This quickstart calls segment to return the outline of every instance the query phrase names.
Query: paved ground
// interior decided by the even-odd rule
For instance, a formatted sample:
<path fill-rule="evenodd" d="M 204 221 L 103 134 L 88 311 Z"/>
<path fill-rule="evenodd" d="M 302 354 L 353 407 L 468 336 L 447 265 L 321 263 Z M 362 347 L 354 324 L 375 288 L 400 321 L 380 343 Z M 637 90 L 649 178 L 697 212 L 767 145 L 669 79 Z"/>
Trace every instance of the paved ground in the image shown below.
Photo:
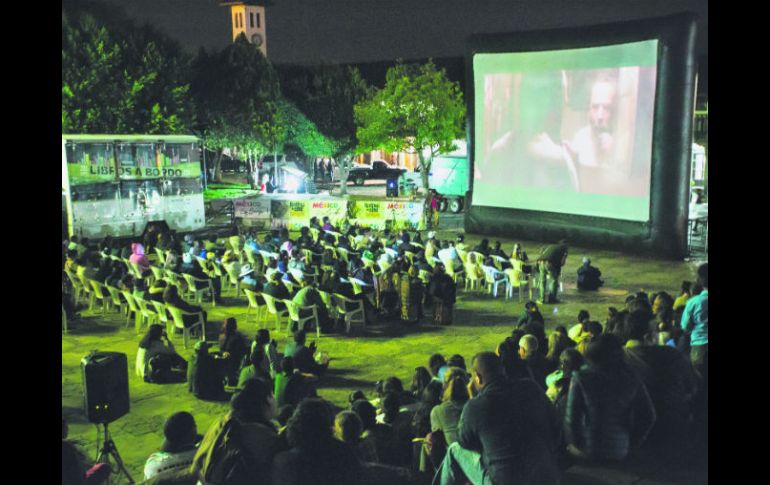
<path fill-rule="evenodd" d="M 480 292 L 460 291 L 454 326 L 437 327 L 424 323 L 417 326 L 407 326 L 392 322 L 354 329 L 350 335 L 325 335 L 318 339 L 318 348 L 333 357 L 329 374 L 321 381 L 319 394 L 342 408 L 347 405 L 347 397 L 352 390 L 361 389 L 371 397 L 375 381 L 394 374 L 408 384 L 415 366 L 426 366 L 429 355 L 436 351 L 448 355 L 459 353 L 468 361 L 478 351 L 491 350 L 510 333 L 515 320 L 523 311 L 523 301 L 514 296 L 514 300 L 494 299 Z M 162 424 L 169 415 L 179 410 L 191 411 L 203 432 L 228 407 L 224 404 L 197 400 L 187 392 L 186 384 L 155 385 L 144 382 L 133 373 L 137 346 L 141 337 L 123 316 L 113 313 L 102 315 L 100 311 L 85 311 L 82 318 L 68 334 L 62 336 L 62 414 L 70 423 L 70 436 L 79 440 L 91 458 L 95 455 L 96 428 L 84 418 L 80 360 L 92 349 L 127 353 L 129 363 L 130 412 L 110 426 L 115 443 L 134 478 L 140 478 L 144 460 L 162 442 Z M 594 319 L 605 321 L 608 306 L 621 307 L 626 294 L 640 290 L 676 292 L 683 279 L 693 280 L 695 264 L 625 256 L 620 253 L 573 248 L 564 271 L 565 289 L 561 303 L 543 307 L 548 331 L 557 325 L 574 324 L 579 309 L 588 309 Z M 665 460 L 630 463 L 617 469 L 602 467 L 573 467 L 566 476 L 565 483 L 584 484 L 706 484 L 704 454 L 680 450 Z M 285 331 L 275 332 L 273 322 L 256 322 L 253 314 L 247 314 L 245 298 L 236 299 L 228 290 L 223 304 L 207 308 L 209 315 L 208 340 L 215 340 L 219 325 L 226 317 L 235 316 L 242 331 L 252 339 L 260 325 L 268 325 L 282 350 L 289 337 Z M 575 288 L 575 273 L 583 254 L 589 254 L 605 275 L 606 287 L 596 294 L 578 293 Z M 456 229 L 447 229 L 450 220 L 459 220 L 459 216 L 449 216 L 438 237 L 452 237 Z M 524 248 L 531 254 L 537 254 L 542 244 L 523 240 Z M 191 349 L 183 350 L 180 336 L 173 339 L 180 353 L 189 360 Z M 470 244 L 478 243 L 480 236 L 467 236 Z M 506 249 L 510 250 L 513 241 L 503 240 Z"/>

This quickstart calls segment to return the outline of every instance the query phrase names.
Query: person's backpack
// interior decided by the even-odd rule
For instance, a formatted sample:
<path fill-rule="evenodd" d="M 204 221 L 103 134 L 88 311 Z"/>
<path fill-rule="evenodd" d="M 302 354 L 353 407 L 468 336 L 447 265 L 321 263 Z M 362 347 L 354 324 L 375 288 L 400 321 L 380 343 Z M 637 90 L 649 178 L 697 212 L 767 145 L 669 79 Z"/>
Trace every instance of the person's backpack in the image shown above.
<path fill-rule="evenodd" d="M 249 457 L 243 445 L 242 436 L 243 431 L 239 422 L 232 418 L 228 418 L 212 441 L 207 449 L 198 450 L 202 460 L 202 465 L 199 472 L 199 480 L 204 485 L 247 485 L 253 483 L 257 471 L 251 466 Z M 208 444 L 202 443 L 201 448 Z"/>

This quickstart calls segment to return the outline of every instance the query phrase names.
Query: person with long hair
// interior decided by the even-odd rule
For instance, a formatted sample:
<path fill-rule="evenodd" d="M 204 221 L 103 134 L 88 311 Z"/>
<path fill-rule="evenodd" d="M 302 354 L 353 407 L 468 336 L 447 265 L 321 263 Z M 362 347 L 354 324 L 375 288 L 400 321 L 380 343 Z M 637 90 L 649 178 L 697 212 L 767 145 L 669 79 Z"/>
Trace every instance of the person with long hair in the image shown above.
<path fill-rule="evenodd" d="M 136 364 L 136 374 L 147 381 L 154 382 L 162 382 L 169 377 L 167 373 L 175 369 L 185 373 L 187 369 L 187 362 L 177 353 L 173 344 L 167 335 L 163 326 L 154 324 L 150 326 L 147 332 L 140 342 L 137 353 Z M 153 360 L 152 372 L 148 365 Z"/>
<path fill-rule="evenodd" d="M 468 387 L 470 380 L 467 372 L 460 368 L 452 367 L 447 371 L 446 379 L 443 387 L 442 402 L 432 409 L 430 416 L 432 437 L 431 460 L 436 466 L 443 460 L 446 447 L 457 441 L 457 433 L 460 417 L 465 405 L 470 398 Z M 443 450 L 438 442 L 443 439 Z M 437 438 L 440 431 L 442 438 Z"/>

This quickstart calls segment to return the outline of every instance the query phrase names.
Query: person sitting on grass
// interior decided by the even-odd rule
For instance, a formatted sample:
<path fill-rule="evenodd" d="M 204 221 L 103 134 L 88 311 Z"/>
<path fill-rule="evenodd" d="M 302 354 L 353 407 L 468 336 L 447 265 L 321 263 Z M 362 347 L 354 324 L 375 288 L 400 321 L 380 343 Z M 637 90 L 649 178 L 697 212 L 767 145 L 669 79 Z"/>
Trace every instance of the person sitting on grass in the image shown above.
<path fill-rule="evenodd" d="M 210 345 L 204 341 L 200 341 L 195 344 L 193 357 L 188 368 L 188 389 L 197 399 L 220 401 L 229 399 L 229 395 L 225 392 L 222 368 L 222 361 L 217 355 L 209 353 Z"/>
<path fill-rule="evenodd" d="M 203 435 L 198 434 L 195 418 L 189 413 L 183 411 L 172 414 L 166 421 L 163 428 L 164 440 L 159 450 L 148 457 L 144 467 L 144 478 L 148 480 L 160 474 L 167 473 L 189 467 L 192 463 Z"/>
<path fill-rule="evenodd" d="M 573 374 L 568 396 L 564 424 L 568 452 L 575 457 L 584 459 L 621 461 L 626 458 L 631 450 L 637 448 L 644 442 L 656 419 L 655 409 L 646 387 L 626 362 L 621 340 L 615 335 L 606 334 L 599 336 L 588 345 L 585 355 L 588 364 Z"/>
<path fill-rule="evenodd" d="M 582 266 L 577 271 L 577 287 L 579 290 L 592 291 L 597 291 L 604 283 L 601 278 L 601 271 L 597 268 L 591 265 L 591 261 L 588 257 L 584 257 L 582 261 Z"/>
<path fill-rule="evenodd" d="M 230 402 L 230 412 L 213 423 L 205 435 L 194 458 L 190 471 L 198 477 L 199 483 L 243 483 L 247 480 L 253 483 L 268 483 L 271 463 L 276 453 L 280 448 L 280 443 L 276 429 L 272 421 L 276 416 L 277 408 L 270 384 L 257 378 L 247 381 L 243 389 L 234 394 Z M 214 453 L 225 436 L 236 437 L 231 447 L 238 447 L 243 454 L 238 467 L 228 467 L 220 460 L 228 455 L 224 453 Z M 225 477 L 234 473 L 238 473 L 233 482 L 228 482 Z"/>
<path fill-rule="evenodd" d="M 582 308 L 579 312 L 577 317 L 578 323 L 574 325 L 569 329 L 568 333 L 568 337 L 572 340 L 577 344 L 584 338 L 588 335 L 585 325 L 590 319 L 590 315 L 588 311 Z"/>
<path fill-rule="evenodd" d="M 297 406 L 304 398 L 317 396 L 315 384 L 317 378 L 310 374 L 304 374 L 294 368 L 294 361 L 292 357 L 284 357 L 281 362 L 281 371 L 275 375 L 274 391 L 279 407 L 288 405 Z"/>
<path fill-rule="evenodd" d="M 360 462 L 378 463 L 378 459 L 376 447 L 375 443 L 371 440 L 367 440 L 363 439 L 363 424 L 357 414 L 351 411 L 343 410 L 336 415 L 334 423 L 334 437 L 338 440 L 348 445 Z"/>
<path fill-rule="evenodd" d="M 500 360 L 493 352 L 483 352 L 476 355 L 472 361 L 473 377 L 470 389 L 473 396 L 466 404 L 462 412 L 458 429 L 458 440 L 448 447 L 445 457 L 434 481 L 440 485 L 496 483 L 505 484 L 558 484 L 560 479 L 555 456 L 556 440 L 559 433 L 559 423 L 551 405 L 545 395 L 533 382 L 526 380 L 509 380 L 505 377 Z"/>
<path fill-rule="evenodd" d="M 249 354 L 249 364 L 241 369 L 237 387 L 242 389 L 248 379 L 256 378 L 260 378 L 272 384 L 273 380 L 268 369 L 269 367 L 264 347 L 257 347 Z"/>
<path fill-rule="evenodd" d="M 538 350 L 538 339 L 534 336 L 530 334 L 526 334 L 519 340 L 519 355 L 526 363 L 530 369 L 536 383 L 544 390 L 546 389 L 545 381 L 549 368 L 549 363 L 545 356 Z"/>
<path fill-rule="evenodd" d="M 277 342 L 273 339 L 271 340 L 269 329 L 259 329 L 251 346 L 251 353 L 258 348 L 263 348 L 265 352 L 266 358 L 269 364 L 269 373 L 273 379 L 278 371 L 279 373 L 281 369 L 281 357 L 277 350 Z"/>
<path fill-rule="evenodd" d="M 167 335 L 162 325 L 152 324 L 140 342 L 136 360 L 136 374 L 147 382 L 162 383 L 176 381 L 177 374 L 181 374 L 182 382 L 187 369 L 187 362 L 177 353 L 173 344 Z"/>
<path fill-rule="evenodd" d="M 295 410 L 286 427 L 286 436 L 290 449 L 277 454 L 273 460 L 272 473 L 272 484 L 277 485 L 298 485 L 302 484 L 331 485 L 354 485 L 365 483 L 362 467 L 354 452 L 345 444 L 334 439 L 333 432 L 334 415 L 330 404 L 322 399 L 313 398 L 302 401 Z"/>
<path fill-rule="evenodd" d="M 218 338 L 218 342 L 223 361 L 223 369 L 226 381 L 228 385 L 233 386 L 237 385 L 240 367 L 248 350 L 248 346 L 245 338 L 238 330 L 236 318 L 230 317 L 225 320 Z"/>
<path fill-rule="evenodd" d="M 305 345 L 306 341 L 306 332 L 302 329 L 294 333 L 293 343 L 289 343 L 284 350 L 284 356 L 293 358 L 295 368 L 301 372 L 318 376 L 324 373 L 328 367 L 329 361 L 328 357 L 323 358 L 322 362 L 316 362 L 314 355 L 316 351 L 316 345 L 314 341 L 308 346 Z"/>
<path fill-rule="evenodd" d="M 585 323 L 586 332 L 586 336 L 578 344 L 576 348 L 580 353 L 584 355 L 590 343 L 603 333 L 603 328 L 600 322 L 594 321 L 589 321 Z"/>
<path fill-rule="evenodd" d="M 548 352 L 545 356 L 549 363 L 549 372 L 552 372 L 558 368 L 560 356 L 564 349 L 569 348 L 574 348 L 577 344 L 567 336 L 567 332 L 564 326 L 559 326 L 548 336 Z"/>
<path fill-rule="evenodd" d="M 444 265 L 438 262 L 434 269 L 434 273 L 429 285 L 428 292 L 433 302 L 433 324 L 448 325 L 452 323 L 454 306 L 456 299 L 456 285 L 452 278 L 446 274 Z"/>

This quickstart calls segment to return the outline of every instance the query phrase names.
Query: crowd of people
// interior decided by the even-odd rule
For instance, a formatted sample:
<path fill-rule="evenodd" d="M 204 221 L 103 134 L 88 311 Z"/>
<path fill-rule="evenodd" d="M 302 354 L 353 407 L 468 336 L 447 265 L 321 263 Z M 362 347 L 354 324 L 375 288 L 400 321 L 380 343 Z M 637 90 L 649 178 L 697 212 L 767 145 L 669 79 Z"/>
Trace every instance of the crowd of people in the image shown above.
<path fill-rule="evenodd" d="M 163 444 L 147 460 L 144 478 L 150 483 L 224 484 L 229 483 L 318 484 L 401 483 L 472 484 L 491 483 L 559 483 L 562 472 L 574 462 L 623 461 L 647 443 L 667 442 L 685 437 L 694 421 L 707 417 L 708 381 L 708 265 L 703 264 L 695 284 L 684 282 L 680 295 L 639 293 L 628 296 L 623 309 L 610 308 L 603 324 L 583 309 L 574 325 L 546 332 L 544 317 L 535 301 L 527 302 L 524 313 L 496 348 L 474 354 L 466 366 L 465 356 L 433 354 L 416 370 L 407 389 L 395 375 L 382 379 L 368 395 L 364 389 L 351 393 L 348 409 L 337 409 L 316 392 L 330 362 L 306 337 L 308 329 L 294 325 L 293 340 L 280 352 L 268 330 L 259 330 L 252 343 L 239 332 L 234 317 L 222 323 L 217 352 L 211 353 L 207 342 L 198 342 L 190 364 L 179 356 L 161 326 L 150 325 L 137 354 L 137 373 L 152 380 L 156 368 L 167 370 L 170 376 L 186 373 L 190 391 L 201 399 L 230 400 L 230 409 L 200 437 L 192 414 L 177 412 L 166 421 Z M 322 225 L 316 219 L 293 240 L 285 230 L 270 232 L 259 243 L 254 236 L 230 238 L 224 247 L 209 239 L 176 238 L 161 232 L 130 248 L 132 261 L 149 272 L 144 247 L 160 247 L 168 252 L 164 266 L 179 269 L 188 254 L 199 261 L 200 279 L 220 280 L 205 264 L 221 265 L 239 276 L 242 288 L 326 310 L 318 315 L 322 332 L 341 328 L 318 291 L 338 294 L 363 303 L 367 319 L 397 319 L 414 323 L 424 317 L 424 308 L 432 308 L 434 323 L 451 323 L 457 285 L 452 275 L 468 268 L 459 254 L 473 250 L 502 271 L 531 272 L 541 266 L 543 298 L 554 297 L 567 249 L 562 243 L 544 251 L 532 265 L 519 246 L 509 256 L 486 240 L 471 249 L 462 240 L 438 241 L 431 232 L 424 242 L 419 234 L 386 231 L 378 235 L 365 228 L 335 227 L 326 218 Z M 127 254 L 124 248 L 105 240 L 97 251 L 89 251 L 87 241 L 70 241 L 65 269 L 165 300 L 172 285 L 154 292 L 140 279 L 124 273 L 102 254 Z M 261 251 L 277 255 L 266 260 L 245 256 Z M 587 277 L 594 287 L 601 273 L 597 270 Z"/>

